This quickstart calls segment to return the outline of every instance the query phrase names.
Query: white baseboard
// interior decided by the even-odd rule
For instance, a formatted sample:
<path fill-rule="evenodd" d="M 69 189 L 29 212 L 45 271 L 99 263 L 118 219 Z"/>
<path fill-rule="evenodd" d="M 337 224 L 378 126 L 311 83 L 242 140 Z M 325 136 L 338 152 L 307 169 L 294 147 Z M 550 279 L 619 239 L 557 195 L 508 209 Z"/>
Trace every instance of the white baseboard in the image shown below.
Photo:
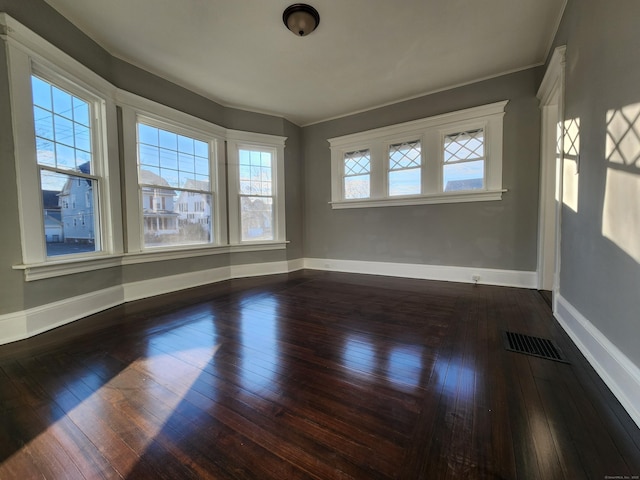
<path fill-rule="evenodd" d="M 124 293 L 123 303 L 186 289 L 227 280 L 231 278 L 231 268 L 227 266 L 174 275 L 127 283 L 123 285 Z"/>
<path fill-rule="evenodd" d="M 241 278 L 259 276 L 285 273 L 289 272 L 289 265 L 287 261 L 278 261 L 274 262 L 270 262 L 255 264 L 249 264 L 231 265 L 230 278 Z"/>
<path fill-rule="evenodd" d="M 0 345 L 27 338 L 76 320 L 123 303 L 230 279 L 237 278 L 285 273 L 305 268 L 437 280 L 465 282 L 472 283 L 472 275 L 480 275 L 479 283 L 530 288 L 535 288 L 536 282 L 535 272 L 524 272 L 464 267 L 454 267 L 374 262 L 314 259 L 293 259 L 295 260 L 228 266 L 132 282 L 83 295 L 70 298 L 18 312 L 0 315 Z"/>
<path fill-rule="evenodd" d="M 557 296 L 555 317 L 579 349 L 629 414 L 636 424 L 640 427 L 640 369 L 571 304 L 561 296 Z"/>
<path fill-rule="evenodd" d="M 304 265 L 303 258 L 288 261 L 228 266 L 132 282 L 117 286 L 43 305 L 27 310 L 0 315 L 0 345 L 28 338 L 106 309 L 128 302 L 145 298 L 236 278 L 284 273 L 302 269 Z"/>
<path fill-rule="evenodd" d="M 305 268 L 320 270 L 368 274 L 443 281 L 450 281 L 468 283 L 474 283 L 473 276 L 478 275 L 480 284 L 526 288 L 536 288 L 537 282 L 537 274 L 533 271 L 519 271 L 469 267 L 445 266 L 382 262 L 358 261 L 329 259 L 305 258 L 304 263 Z"/>
<path fill-rule="evenodd" d="M 28 338 L 106 309 L 119 305 L 123 303 L 123 286 L 116 286 L 54 302 L 18 312 L 0 316 L 0 345 Z"/>

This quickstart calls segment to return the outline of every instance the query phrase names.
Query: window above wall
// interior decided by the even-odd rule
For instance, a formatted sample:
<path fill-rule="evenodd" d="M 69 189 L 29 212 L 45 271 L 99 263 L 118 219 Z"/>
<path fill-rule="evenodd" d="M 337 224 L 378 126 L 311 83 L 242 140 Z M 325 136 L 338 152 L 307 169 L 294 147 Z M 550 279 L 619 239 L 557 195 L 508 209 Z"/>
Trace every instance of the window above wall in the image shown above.
<path fill-rule="evenodd" d="M 14 269 L 24 271 L 26 280 L 30 281 L 125 265 L 228 253 L 285 249 L 284 149 L 286 137 L 229 130 L 188 114 L 117 88 L 6 14 L 0 12 L 0 37 L 6 47 L 18 192 L 22 262 L 13 265 Z M 228 172 L 225 145 L 227 141 L 231 147 Z M 121 121 L 118 125 L 118 106 Z"/>
<path fill-rule="evenodd" d="M 22 263 L 13 267 L 27 271 L 34 268 L 65 274 L 70 271 L 65 267 L 72 263 L 94 264 L 105 263 L 123 252 L 120 216 L 120 199 L 116 115 L 113 86 L 6 15 L 1 14 L 0 25 L 6 25 L 6 45 L 17 178 L 22 258 Z"/>
<path fill-rule="evenodd" d="M 500 200 L 503 192 L 502 183 L 502 137 L 504 109 L 508 101 L 504 101 L 414 121 L 329 139 L 332 163 L 332 208 L 355 208 Z"/>

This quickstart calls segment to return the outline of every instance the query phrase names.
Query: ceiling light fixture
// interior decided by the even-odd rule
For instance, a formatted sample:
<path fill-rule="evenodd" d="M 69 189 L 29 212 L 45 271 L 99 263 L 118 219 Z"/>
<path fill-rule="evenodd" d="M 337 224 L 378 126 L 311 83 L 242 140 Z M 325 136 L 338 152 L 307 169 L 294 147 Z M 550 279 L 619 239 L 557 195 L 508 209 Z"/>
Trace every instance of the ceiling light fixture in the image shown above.
<path fill-rule="evenodd" d="M 283 13 L 283 21 L 286 27 L 296 35 L 299 36 L 306 36 L 315 30 L 319 24 L 320 20 L 320 17 L 316 9 L 307 4 L 297 3 L 298 4 L 293 4 L 286 8 Z"/>

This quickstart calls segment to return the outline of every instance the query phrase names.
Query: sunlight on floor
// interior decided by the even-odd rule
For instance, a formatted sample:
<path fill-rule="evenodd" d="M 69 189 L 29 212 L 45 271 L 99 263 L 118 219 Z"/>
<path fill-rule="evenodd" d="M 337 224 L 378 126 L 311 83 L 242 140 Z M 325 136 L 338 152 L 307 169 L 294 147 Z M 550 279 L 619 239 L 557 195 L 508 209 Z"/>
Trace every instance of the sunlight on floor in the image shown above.
<path fill-rule="evenodd" d="M 151 444 L 202 373 L 202 369 L 210 362 L 221 345 L 211 345 L 146 356 L 134 361 L 109 381 L 99 388 L 17 451 L 3 463 L 3 472 L 21 471 L 20 464 L 24 455 L 37 459 L 41 452 L 51 451 L 52 445 L 60 444 L 65 446 L 74 445 L 77 441 L 70 432 L 70 422 L 74 423 L 88 438 L 124 478 L 131 473 L 145 453 L 146 448 Z M 129 424 L 115 426 L 110 421 L 128 410 L 135 412 L 143 411 L 142 415 L 136 414 Z M 123 442 L 119 437 L 123 435 L 128 438 L 126 446 L 136 453 L 118 456 L 117 460 L 109 457 L 119 450 L 113 446 Z M 159 397 L 155 390 L 162 387 L 150 385 L 154 383 L 170 386 L 171 393 Z M 139 381 L 140 377 L 144 379 L 137 388 L 124 387 Z M 64 389 L 63 395 L 71 395 L 70 390 Z M 111 415 L 114 409 L 118 410 L 118 415 Z M 65 472 L 71 479 L 73 472 Z M 114 428 L 121 430 L 116 435 Z"/>

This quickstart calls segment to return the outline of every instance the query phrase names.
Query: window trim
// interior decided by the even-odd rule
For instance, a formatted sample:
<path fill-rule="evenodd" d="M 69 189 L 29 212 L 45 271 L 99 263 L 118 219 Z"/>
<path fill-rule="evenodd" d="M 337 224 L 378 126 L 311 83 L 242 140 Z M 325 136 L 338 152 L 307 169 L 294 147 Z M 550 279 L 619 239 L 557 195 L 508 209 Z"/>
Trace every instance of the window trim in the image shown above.
<path fill-rule="evenodd" d="M 122 240 L 116 110 L 114 101 L 115 87 L 86 67 L 4 13 L 0 13 L 0 36 L 6 43 L 7 60 L 17 180 L 21 243 L 22 247 L 22 264 L 17 266 L 26 268 L 30 265 L 57 265 L 70 261 L 97 260 L 123 252 Z M 47 257 L 43 218 L 42 197 L 33 194 L 40 191 L 40 168 L 37 162 L 31 79 L 32 74 L 61 87 L 82 98 L 91 100 L 93 111 L 92 140 L 100 189 L 97 215 L 100 219 L 101 251 L 51 257 Z"/>
<path fill-rule="evenodd" d="M 328 139 L 331 152 L 331 160 L 332 194 L 330 204 L 333 209 L 358 208 L 486 201 L 500 200 L 506 189 L 502 189 L 502 160 L 503 118 L 508 100 L 443 114 L 403 123 Z M 451 192 L 443 192 L 444 139 L 446 135 L 474 128 L 483 128 L 485 132 L 485 181 L 483 189 Z M 422 164 L 421 179 L 421 193 L 402 196 L 389 196 L 388 176 L 389 166 L 388 149 L 391 144 L 420 139 Z M 369 198 L 353 199 L 345 199 L 343 187 L 343 159 L 345 153 L 369 148 L 371 155 L 371 192 Z"/>
<path fill-rule="evenodd" d="M 233 130 L 227 130 L 228 181 L 229 215 L 229 242 L 230 246 L 247 245 L 256 245 L 260 244 L 269 245 L 286 243 L 284 157 L 284 150 L 286 137 Z M 274 239 L 269 241 L 241 241 L 241 221 L 239 181 L 239 151 L 241 147 L 263 149 L 272 151 L 275 157 L 272 173 L 272 185 L 274 201 Z"/>
<path fill-rule="evenodd" d="M 13 270 L 24 272 L 25 282 L 126 265 L 213 255 L 286 249 L 284 214 L 284 142 L 287 138 L 229 130 L 185 113 L 119 89 L 5 13 L 0 11 L 0 39 L 5 43 L 0 45 L 6 51 L 17 184 L 17 193 L 20 239 L 23 255 L 22 262 L 12 265 Z M 143 251 L 131 249 L 131 229 L 127 230 L 127 249 L 123 241 L 125 237 L 124 227 L 130 227 L 129 211 L 136 202 L 127 190 L 132 178 L 137 189 L 137 171 L 136 130 L 119 130 L 117 106 L 124 106 L 122 114 L 127 110 L 126 103 L 137 102 L 149 115 L 158 114 L 160 120 L 166 119 L 191 125 L 200 130 L 214 133 L 219 140 L 216 150 L 220 166 L 225 166 L 225 142 L 227 134 L 252 141 L 271 143 L 277 138 L 278 150 L 279 199 L 277 207 L 279 240 L 270 242 L 254 242 L 237 245 L 229 244 L 226 229 L 228 218 L 225 170 L 219 175 L 218 200 L 222 213 L 217 217 L 222 224 L 219 245 L 205 244 L 183 245 Z M 93 253 L 46 257 L 42 201 L 33 191 L 40 190 L 35 142 L 31 82 L 32 65 L 37 65 L 50 79 L 53 75 L 63 80 L 65 89 L 68 83 L 101 99 L 102 114 L 99 134 L 103 156 L 102 182 L 104 189 L 100 204 L 102 251 Z M 126 136 L 129 140 L 129 153 L 125 152 Z M 129 138 L 133 133 L 133 157 Z M 123 224 L 123 207 L 126 213 L 127 224 Z M 119 162 L 124 151 L 121 167 Z M 134 174 L 129 171 L 132 166 Z"/>
<path fill-rule="evenodd" d="M 117 102 L 122 112 L 122 138 L 124 158 L 124 177 L 126 205 L 127 245 L 127 253 L 147 253 L 161 251 L 181 251 L 216 248 L 227 244 L 227 234 L 224 147 L 225 129 L 198 118 L 123 90 L 117 90 Z M 142 210 L 143 197 L 138 175 L 138 122 L 207 142 L 209 145 L 211 185 L 210 190 L 214 206 L 212 210 L 214 238 L 208 243 L 202 243 L 145 247 L 144 242 L 144 230 Z"/>

